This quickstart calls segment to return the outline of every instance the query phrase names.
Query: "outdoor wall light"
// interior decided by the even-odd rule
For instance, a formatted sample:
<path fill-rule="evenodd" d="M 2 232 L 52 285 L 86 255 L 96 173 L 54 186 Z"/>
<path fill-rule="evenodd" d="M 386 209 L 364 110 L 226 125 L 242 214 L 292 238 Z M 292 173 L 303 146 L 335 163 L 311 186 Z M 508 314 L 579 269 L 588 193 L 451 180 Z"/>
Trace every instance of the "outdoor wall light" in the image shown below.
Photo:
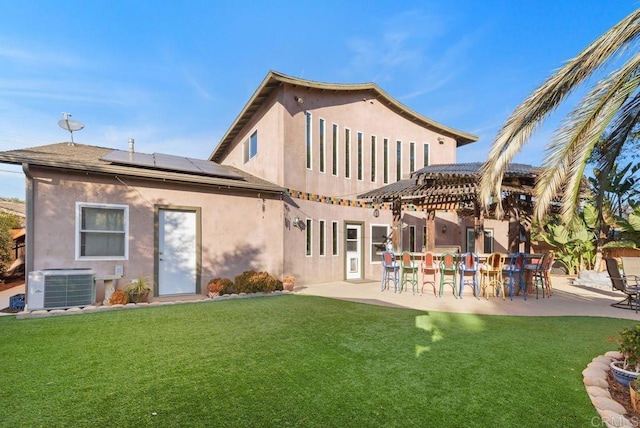
<path fill-rule="evenodd" d="M 297 215 L 293 220 L 293 226 L 299 228 L 300 228 L 300 221 L 301 221 L 299 217 Z"/>
<path fill-rule="evenodd" d="M 441 145 L 444 144 L 444 138 L 442 137 L 438 137 L 437 140 Z"/>
<path fill-rule="evenodd" d="M 302 97 L 294 96 L 295 101 L 301 104 L 305 101 L 304 100 Z"/>
<path fill-rule="evenodd" d="M 447 232 L 447 225 L 445 225 L 447 224 L 443 225 L 442 230 L 442 232 L 443 234 Z"/>

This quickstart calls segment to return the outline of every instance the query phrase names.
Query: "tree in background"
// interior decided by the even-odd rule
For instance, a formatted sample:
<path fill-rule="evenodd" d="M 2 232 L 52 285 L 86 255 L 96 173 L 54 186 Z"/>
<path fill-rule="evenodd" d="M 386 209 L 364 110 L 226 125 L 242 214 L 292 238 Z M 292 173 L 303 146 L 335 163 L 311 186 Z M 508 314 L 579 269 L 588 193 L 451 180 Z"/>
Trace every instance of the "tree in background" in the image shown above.
<path fill-rule="evenodd" d="M 12 259 L 13 242 L 10 230 L 16 228 L 21 228 L 21 223 L 19 218 L 11 214 L 0 212 L 0 274 L 4 273 Z"/>

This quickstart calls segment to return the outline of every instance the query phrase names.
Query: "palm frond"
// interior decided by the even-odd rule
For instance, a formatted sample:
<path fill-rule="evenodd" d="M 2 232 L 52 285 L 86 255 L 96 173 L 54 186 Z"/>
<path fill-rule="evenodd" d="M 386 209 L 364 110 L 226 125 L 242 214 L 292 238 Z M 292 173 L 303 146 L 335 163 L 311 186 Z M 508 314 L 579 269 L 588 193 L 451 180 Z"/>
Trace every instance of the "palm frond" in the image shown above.
<path fill-rule="evenodd" d="M 590 155 L 598 141 L 630 95 L 635 92 L 640 85 L 640 76 L 637 71 L 640 67 L 640 54 L 637 54 L 620 69 L 601 82 L 586 96 L 575 110 L 568 116 L 563 125 L 549 145 L 542 173 L 536 185 L 536 215 L 539 219 L 547 209 L 550 203 L 559 193 L 563 192 L 563 204 L 562 214 L 565 222 L 578 212 L 584 170 Z"/>
<path fill-rule="evenodd" d="M 618 23 L 590 45 L 577 56 L 565 64 L 515 110 L 499 132 L 493 144 L 487 161 L 484 165 L 479 198 L 482 205 L 486 208 L 492 197 L 500 195 L 501 182 L 507 166 L 516 154 L 528 140 L 531 134 L 560 103 L 591 74 L 602 66 L 613 54 L 622 50 L 640 34 L 640 8 Z"/>

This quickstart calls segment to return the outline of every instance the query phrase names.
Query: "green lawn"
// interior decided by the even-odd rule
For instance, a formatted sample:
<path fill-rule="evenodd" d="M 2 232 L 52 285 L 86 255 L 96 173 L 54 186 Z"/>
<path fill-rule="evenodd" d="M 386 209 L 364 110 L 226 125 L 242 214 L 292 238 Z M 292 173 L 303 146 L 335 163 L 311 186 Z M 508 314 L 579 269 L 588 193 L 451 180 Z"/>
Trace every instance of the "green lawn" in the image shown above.
<path fill-rule="evenodd" d="M 0 426 L 195 426 L 406 427 L 410 426 L 485 427 L 590 426 L 597 415 L 583 387 L 581 372 L 594 357 L 616 347 L 612 340 L 623 327 L 634 323 L 626 320 L 580 317 L 518 317 L 466 315 L 380 307 L 306 296 L 283 295 L 275 297 L 242 299 L 80 315 L 23 320 L 0 317 Z"/>

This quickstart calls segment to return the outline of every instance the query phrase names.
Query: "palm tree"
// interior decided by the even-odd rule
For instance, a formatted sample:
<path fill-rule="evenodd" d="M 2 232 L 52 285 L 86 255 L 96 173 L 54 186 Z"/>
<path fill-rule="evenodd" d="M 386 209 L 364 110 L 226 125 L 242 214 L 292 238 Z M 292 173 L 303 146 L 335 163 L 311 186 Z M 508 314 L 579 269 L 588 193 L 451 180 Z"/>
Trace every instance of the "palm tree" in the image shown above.
<path fill-rule="evenodd" d="M 541 173 L 535 187 L 536 206 L 534 212 L 536 218 L 541 220 L 553 201 L 561 195 L 563 220 L 568 221 L 577 215 L 580 202 L 580 190 L 585 168 L 596 145 L 606 130 L 608 145 L 596 163 L 601 177 L 607 177 L 627 140 L 640 120 L 640 50 L 634 43 L 640 34 L 640 8 L 614 26 L 561 68 L 527 98 L 510 116 L 499 132 L 493 144 L 482 175 L 480 194 L 480 203 L 486 207 L 501 193 L 500 185 L 508 164 L 526 143 L 533 132 L 554 109 L 589 77 L 596 73 L 616 54 L 626 53 L 624 63 L 592 87 L 584 98 L 566 118 L 548 146 Z M 601 208 L 603 195 L 597 195 L 596 205 Z M 501 218 L 503 211 L 499 203 L 495 215 Z"/>

